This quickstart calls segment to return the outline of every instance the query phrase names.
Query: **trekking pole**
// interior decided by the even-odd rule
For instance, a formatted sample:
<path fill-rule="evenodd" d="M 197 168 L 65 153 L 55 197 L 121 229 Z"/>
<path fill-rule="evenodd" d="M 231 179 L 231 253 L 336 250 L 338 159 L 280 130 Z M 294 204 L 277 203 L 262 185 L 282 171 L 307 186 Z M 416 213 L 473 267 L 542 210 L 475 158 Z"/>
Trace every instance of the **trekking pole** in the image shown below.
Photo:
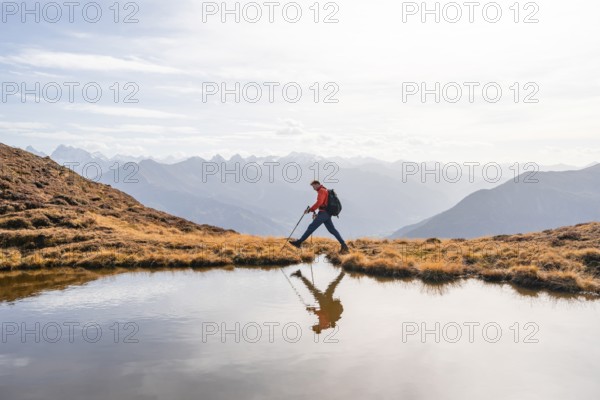
<path fill-rule="evenodd" d="M 286 241 L 280 250 L 280 252 L 284 249 L 289 240 L 292 236 L 295 231 L 302 220 L 304 216 L 310 208 L 308 205 L 306 209 L 303 213 L 298 222 L 286 240 Z"/>

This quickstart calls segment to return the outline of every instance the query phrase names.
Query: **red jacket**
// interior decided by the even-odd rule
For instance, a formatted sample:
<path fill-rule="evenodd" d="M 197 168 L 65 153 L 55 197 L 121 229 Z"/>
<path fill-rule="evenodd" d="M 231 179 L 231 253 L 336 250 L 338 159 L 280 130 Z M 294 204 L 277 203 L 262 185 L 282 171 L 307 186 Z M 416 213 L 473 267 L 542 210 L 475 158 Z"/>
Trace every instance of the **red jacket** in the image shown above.
<path fill-rule="evenodd" d="M 326 207 L 328 203 L 328 191 L 322 184 L 318 190 L 317 200 L 315 204 L 310 208 L 310 212 L 314 212 L 318 209 L 321 210 L 325 210 Z"/>

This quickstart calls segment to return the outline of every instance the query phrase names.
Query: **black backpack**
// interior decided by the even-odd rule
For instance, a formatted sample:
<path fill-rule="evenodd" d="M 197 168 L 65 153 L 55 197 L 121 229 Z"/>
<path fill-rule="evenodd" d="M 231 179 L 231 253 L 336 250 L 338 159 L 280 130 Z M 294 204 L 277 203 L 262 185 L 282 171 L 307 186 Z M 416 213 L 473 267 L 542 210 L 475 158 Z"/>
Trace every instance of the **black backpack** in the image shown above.
<path fill-rule="evenodd" d="M 340 213 L 342 209 L 342 205 L 334 190 L 329 188 L 328 193 L 328 203 L 326 207 L 325 211 L 332 216 L 338 216 L 338 219 Z"/>

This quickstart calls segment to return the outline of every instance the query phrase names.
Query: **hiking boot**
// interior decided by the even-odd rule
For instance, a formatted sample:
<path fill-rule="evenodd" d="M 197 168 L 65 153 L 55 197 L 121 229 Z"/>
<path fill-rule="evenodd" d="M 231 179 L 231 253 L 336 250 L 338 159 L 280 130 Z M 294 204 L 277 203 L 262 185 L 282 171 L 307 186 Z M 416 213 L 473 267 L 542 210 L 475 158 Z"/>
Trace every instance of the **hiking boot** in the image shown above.
<path fill-rule="evenodd" d="M 349 253 L 349 249 L 348 246 L 342 246 L 339 252 L 339 254 L 347 254 Z"/>
<path fill-rule="evenodd" d="M 293 240 L 295 241 L 291 241 L 288 243 L 295 247 L 299 249 L 301 248 L 301 242 L 297 240 Z"/>
<path fill-rule="evenodd" d="M 298 270 L 294 272 L 289 276 L 296 277 L 301 277 L 301 275 L 302 275 L 300 270 Z"/>

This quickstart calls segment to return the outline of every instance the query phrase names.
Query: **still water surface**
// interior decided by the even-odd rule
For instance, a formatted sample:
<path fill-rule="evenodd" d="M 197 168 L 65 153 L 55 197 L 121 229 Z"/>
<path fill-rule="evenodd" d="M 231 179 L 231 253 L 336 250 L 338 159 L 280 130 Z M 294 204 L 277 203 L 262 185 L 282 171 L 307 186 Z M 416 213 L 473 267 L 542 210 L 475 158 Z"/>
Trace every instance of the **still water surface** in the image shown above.
<path fill-rule="evenodd" d="M 518 290 L 508 285 L 488 284 L 473 280 L 435 287 L 416 281 L 384 280 L 344 273 L 321 259 L 313 264 L 269 269 L 236 268 L 229 269 L 129 272 L 58 288 L 56 282 L 37 283 L 31 292 L 0 285 L 0 321 L 3 325 L 0 346 L 0 396 L 1 400 L 40 399 L 257 399 L 262 398 L 393 399 L 600 399 L 600 301 Z M 289 276 L 300 268 L 300 276 Z"/>

